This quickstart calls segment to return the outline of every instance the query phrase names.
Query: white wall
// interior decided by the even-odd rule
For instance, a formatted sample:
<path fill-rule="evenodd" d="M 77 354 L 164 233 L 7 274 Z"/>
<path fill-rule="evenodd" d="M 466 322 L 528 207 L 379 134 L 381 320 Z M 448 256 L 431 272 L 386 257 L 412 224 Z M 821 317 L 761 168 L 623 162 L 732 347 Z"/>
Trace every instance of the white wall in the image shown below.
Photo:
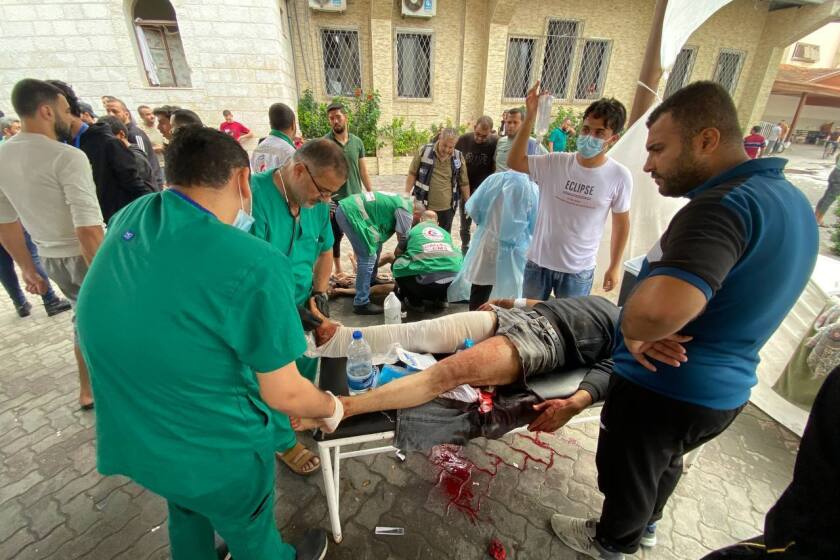
<path fill-rule="evenodd" d="M 171 0 L 176 13 L 187 59 L 192 71 L 192 88 L 162 88 L 149 86 L 138 53 L 130 13 L 134 0 L 4 0 L 0 9 L 0 108 L 11 114 L 10 92 L 15 82 L 24 77 L 61 79 L 72 85 L 79 96 L 101 111 L 101 95 L 112 95 L 123 99 L 131 109 L 142 103 L 148 105 L 175 104 L 195 110 L 208 125 L 217 126 L 222 120 L 221 110 L 229 109 L 258 135 L 265 135 L 269 129 L 267 109 L 273 102 L 284 102 L 295 108 L 297 99 L 292 52 L 285 0 Z"/>
<path fill-rule="evenodd" d="M 834 122 L 840 126 L 840 109 L 836 108 L 811 106 L 806 105 L 803 109 L 797 125 L 797 129 L 818 130 L 820 125 L 826 122 Z M 762 120 L 769 122 L 777 122 L 783 119 L 790 123 L 795 112 L 799 99 L 798 97 L 773 94 L 769 98 Z"/>
<path fill-rule="evenodd" d="M 840 51 L 840 22 L 832 22 L 804 37 L 796 42 L 802 43 L 820 45 L 820 59 L 812 63 L 791 60 L 794 50 L 795 43 L 786 49 L 783 58 L 783 64 L 790 64 L 804 67 L 823 68 L 828 68 L 837 67 L 840 62 L 838 59 L 838 51 Z"/>

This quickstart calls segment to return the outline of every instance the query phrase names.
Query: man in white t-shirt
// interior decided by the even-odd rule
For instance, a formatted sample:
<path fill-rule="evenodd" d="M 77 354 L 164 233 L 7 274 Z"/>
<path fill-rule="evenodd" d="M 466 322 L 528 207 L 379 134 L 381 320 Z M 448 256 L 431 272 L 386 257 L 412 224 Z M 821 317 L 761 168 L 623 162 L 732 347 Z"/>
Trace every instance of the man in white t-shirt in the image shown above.
<path fill-rule="evenodd" d="M 633 180 L 628 169 L 606 155 L 607 149 L 618 140 L 626 120 L 626 109 L 618 100 L 605 98 L 595 101 L 584 112 L 582 127 L 578 136 L 576 153 L 554 153 L 547 155 L 527 155 L 527 133 L 533 126 L 539 99 L 539 81 L 528 93 L 526 100 L 527 116 L 521 133 L 514 142 L 508 157 L 508 164 L 511 169 L 527 173 L 540 187 L 540 200 L 535 231 L 529 251 L 523 286 L 523 297 L 531 299 L 547 300 L 553 292 L 555 297 L 574 297 L 588 295 L 591 290 L 599 245 L 608 213 L 612 212 L 612 235 L 610 249 L 610 265 L 604 277 L 603 290 L 610 291 L 619 284 L 622 258 L 629 234 L 629 214 Z"/>
<path fill-rule="evenodd" d="M 283 103 L 274 103 L 269 109 L 269 120 L 271 128 L 270 135 L 261 141 L 251 156 L 251 169 L 253 173 L 257 173 L 282 167 L 296 151 L 293 140 L 296 129 L 295 115 L 292 109 Z"/>
<path fill-rule="evenodd" d="M 47 286 L 38 274 L 26 245 L 21 225 L 26 228 L 38 249 L 41 260 L 49 276 L 74 305 L 84 276 L 103 238 L 103 221 L 90 164 L 82 151 L 63 143 L 71 139 L 70 105 L 60 90 L 51 84 L 36 79 L 23 79 L 14 86 L 11 96 L 12 103 L 21 120 L 21 132 L 0 145 L 0 230 L 0 242 L 20 267 L 29 292 L 43 293 Z M 93 408 L 93 397 L 86 367 L 76 340 L 75 350 L 80 380 L 79 402 L 84 410 Z"/>

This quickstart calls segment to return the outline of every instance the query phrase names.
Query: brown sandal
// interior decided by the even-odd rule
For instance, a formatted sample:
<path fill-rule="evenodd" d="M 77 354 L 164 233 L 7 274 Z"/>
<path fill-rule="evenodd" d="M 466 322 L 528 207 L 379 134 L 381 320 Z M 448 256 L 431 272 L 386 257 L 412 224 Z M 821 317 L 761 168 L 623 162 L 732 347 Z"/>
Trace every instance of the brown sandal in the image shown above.
<path fill-rule="evenodd" d="M 320 469 L 320 459 L 299 442 L 289 450 L 284 453 L 277 452 L 277 455 L 290 470 L 299 475 L 305 476 L 310 475 L 316 472 Z"/>

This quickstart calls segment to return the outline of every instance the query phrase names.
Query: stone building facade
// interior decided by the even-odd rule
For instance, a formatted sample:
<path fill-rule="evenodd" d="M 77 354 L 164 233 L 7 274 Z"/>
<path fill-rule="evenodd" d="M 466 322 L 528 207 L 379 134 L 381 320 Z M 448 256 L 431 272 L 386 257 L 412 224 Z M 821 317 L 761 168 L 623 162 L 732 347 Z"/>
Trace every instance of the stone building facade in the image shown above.
<path fill-rule="evenodd" d="M 268 132 L 266 108 L 278 100 L 295 106 L 299 94 L 310 88 L 321 101 L 359 89 L 381 93 L 381 126 L 398 116 L 422 129 L 445 121 L 468 124 L 484 113 L 498 121 L 503 109 L 522 104 L 522 87 L 544 75 L 549 55 L 553 56 L 554 87 L 564 90 L 554 104 L 581 110 L 596 96 L 614 96 L 631 107 L 653 16 L 655 0 L 342 0 L 26 0 L 1 0 L 0 11 L 0 108 L 7 109 L 10 90 L 16 80 L 26 76 L 62 79 L 72 84 L 84 99 L 100 109 L 99 97 L 106 94 L 121 97 L 130 105 L 172 103 L 194 109 L 212 126 L 221 121 L 221 110 L 229 109 L 260 136 Z M 659 93 L 697 79 L 720 79 L 730 87 L 745 126 L 760 119 L 785 47 L 840 16 L 840 0 L 772 11 L 775 3 L 762 0 L 732 0 L 690 37 L 669 82 L 661 80 Z M 152 14 L 172 10 L 189 75 L 188 84 L 152 84 L 134 21 L 138 13 Z M 404 172 L 405 160 L 395 161 L 387 145 L 377 156 L 379 173 Z M 436 14 L 429 18 L 403 16 L 403 5 L 435 4 Z M 343 12 L 327 12 L 310 6 L 343 5 Z"/>

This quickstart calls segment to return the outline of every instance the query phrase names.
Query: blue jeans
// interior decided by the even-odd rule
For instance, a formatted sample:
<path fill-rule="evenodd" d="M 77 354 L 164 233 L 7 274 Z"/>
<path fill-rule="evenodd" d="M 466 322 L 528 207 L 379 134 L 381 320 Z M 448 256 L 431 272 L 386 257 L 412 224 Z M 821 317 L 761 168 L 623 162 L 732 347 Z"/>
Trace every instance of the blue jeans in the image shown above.
<path fill-rule="evenodd" d="M 381 244 L 377 249 L 376 253 L 370 253 L 367 244 L 350 224 L 340 206 L 335 213 L 335 219 L 339 226 L 350 242 L 356 256 L 357 266 L 357 271 L 354 301 L 354 306 L 367 305 L 370 301 L 370 282 L 378 263 L 381 250 Z"/>
<path fill-rule="evenodd" d="M 564 273 L 541 267 L 529 259 L 525 268 L 523 286 L 523 297 L 529 299 L 548 300 L 552 293 L 557 298 L 586 296 L 590 294 L 594 276 L 594 268 L 577 273 Z"/>
<path fill-rule="evenodd" d="M 21 287 L 14 267 L 14 263 L 10 254 L 0 244 L 0 281 L 17 308 L 24 305 L 26 301 L 26 297 Z M 24 237 L 31 256 L 35 264 L 37 272 L 47 281 L 48 287 L 48 292 L 41 297 L 45 305 L 58 299 L 51 286 L 47 275 L 41 263 L 37 250 L 28 233 L 24 230 Z"/>

